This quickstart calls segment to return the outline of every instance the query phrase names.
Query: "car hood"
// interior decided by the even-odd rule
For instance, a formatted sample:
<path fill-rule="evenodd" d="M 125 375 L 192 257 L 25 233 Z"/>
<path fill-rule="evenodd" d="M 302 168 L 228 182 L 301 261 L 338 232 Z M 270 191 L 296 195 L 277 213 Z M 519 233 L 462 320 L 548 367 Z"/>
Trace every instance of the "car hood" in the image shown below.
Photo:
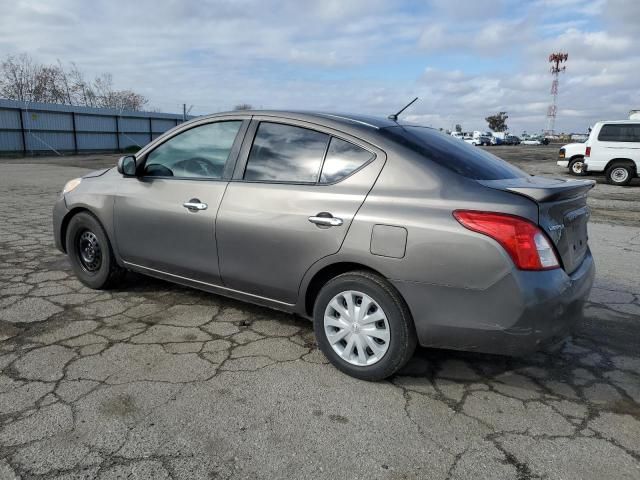
<path fill-rule="evenodd" d="M 113 168 L 114 167 L 110 167 L 110 168 L 101 169 L 90 172 L 82 177 L 83 178 L 91 178 L 100 177 Z"/>
<path fill-rule="evenodd" d="M 565 152 L 580 153 L 584 154 L 586 147 L 586 143 L 571 143 L 569 144 L 563 145 L 561 148 L 565 150 Z"/>

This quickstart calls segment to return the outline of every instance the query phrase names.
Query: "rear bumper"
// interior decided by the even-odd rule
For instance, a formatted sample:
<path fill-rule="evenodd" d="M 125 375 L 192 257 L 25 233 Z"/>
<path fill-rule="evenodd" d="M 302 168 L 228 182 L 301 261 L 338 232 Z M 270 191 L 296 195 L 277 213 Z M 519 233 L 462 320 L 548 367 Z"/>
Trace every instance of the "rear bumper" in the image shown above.
<path fill-rule="evenodd" d="M 539 272 L 514 271 L 485 290 L 472 290 L 410 282 L 397 281 L 393 283 L 406 300 L 414 319 L 419 341 L 421 346 L 511 355 L 521 355 L 537 350 L 542 344 L 557 342 L 568 335 L 574 325 L 582 319 L 583 307 L 591 289 L 596 274 L 592 254 L 588 251 L 580 267 L 570 275 L 561 269 Z"/>

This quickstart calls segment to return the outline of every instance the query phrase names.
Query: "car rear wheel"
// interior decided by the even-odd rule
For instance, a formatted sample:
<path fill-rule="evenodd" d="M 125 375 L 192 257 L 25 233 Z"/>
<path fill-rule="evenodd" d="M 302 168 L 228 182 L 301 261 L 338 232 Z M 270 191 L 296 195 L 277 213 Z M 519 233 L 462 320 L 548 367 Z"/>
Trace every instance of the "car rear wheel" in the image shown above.
<path fill-rule="evenodd" d="M 124 270 L 118 266 L 115 260 L 111 246 L 105 231 L 98 220 L 88 212 L 82 212 L 73 216 L 69 222 L 66 233 L 66 244 L 68 256 L 74 272 L 78 279 L 87 286 L 93 289 L 104 289 L 114 286 L 121 278 Z"/>
<path fill-rule="evenodd" d="M 569 164 L 569 171 L 572 175 L 579 176 L 585 176 L 586 172 L 584 168 L 584 157 L 578 157 L 571 160 Z"/>
<path fill-rule="evenodd" d="M 412 357 L 417 343 L 415 331 L 409 310 L 397 291 L 382 277 L 366 271 L 357 271 L 343 274 L 331 279 L 319 292 L 314 308 L 314 328 L 318 346 L 333 365 L 343 372 L 360 379 L 372 381 L 381 380 L 395 374 Z"/>
<path fill-rule="evenodd" d="M 635 174 L 634 170 L 630 165 L 611 165 L 606 171 L 606 176 L 607 182 L 614 185 L 625 186 L 629 184 Z"/>

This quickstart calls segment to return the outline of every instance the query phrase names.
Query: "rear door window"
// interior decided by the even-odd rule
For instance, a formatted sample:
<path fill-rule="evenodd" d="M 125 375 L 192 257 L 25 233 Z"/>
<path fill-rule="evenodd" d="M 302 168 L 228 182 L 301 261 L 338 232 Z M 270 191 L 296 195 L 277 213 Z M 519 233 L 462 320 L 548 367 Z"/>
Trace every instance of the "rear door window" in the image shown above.
<path fill-rule="evenodd" d="M 329 140 L 329 135 L 305 128 L 290 125 L 266 122 L 261 122 L 256 133 L 245 170 L 244 179 L 251 181 L 301 183 L 317 183 L 322 163 Z"/>
<path fill-rule="evenodd" d="M 419 154 L 427 160 L 438 164 L 463 176 L 478 180 L 495 180 L 528 177 L 527 173 L 477 146 L 471 145 L 455 137 L 441 133 L 433 128 L 413 126 L 398 126 L 381 129 L 381 133 L 388 138 Z"/>
<path fill-rule="evenodd" d="M 602 126 L 598 135 L 598 141 L 615 142 L 640 142 L 640 124 L 606 124 Z"/>
<path fill-rule="evenodd" d="M 344 140 L 332 136 L 323 166 L 320 181 L 322 184 L 334 183 L 346 177 L 370 161 L 374 156 L 372 153 L 358 146 Z"/>

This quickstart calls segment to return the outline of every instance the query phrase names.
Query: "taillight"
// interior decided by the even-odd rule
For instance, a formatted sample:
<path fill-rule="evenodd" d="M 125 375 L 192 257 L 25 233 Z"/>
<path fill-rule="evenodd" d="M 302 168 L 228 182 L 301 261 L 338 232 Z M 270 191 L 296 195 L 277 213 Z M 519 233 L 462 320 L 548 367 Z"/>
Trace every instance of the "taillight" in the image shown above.
<path fill-rule="evenodd" d="M 557 268 L 560 266 L 553 248 L 548 238 L 538 226 L 528 220 L 518 216 L 501 213 L 464 210 L 455 210 L 453 214 L 457 221 L 468 229 L 486 235 L 495 240 L 507 251 L 518 269 L 525 270 L 545 270 Z"/>
<path fill-rule="evenodd" d="M 585 152 L 585 157 L 590 157 L 591 147 L 589 146 L 587 146 Z"/>

